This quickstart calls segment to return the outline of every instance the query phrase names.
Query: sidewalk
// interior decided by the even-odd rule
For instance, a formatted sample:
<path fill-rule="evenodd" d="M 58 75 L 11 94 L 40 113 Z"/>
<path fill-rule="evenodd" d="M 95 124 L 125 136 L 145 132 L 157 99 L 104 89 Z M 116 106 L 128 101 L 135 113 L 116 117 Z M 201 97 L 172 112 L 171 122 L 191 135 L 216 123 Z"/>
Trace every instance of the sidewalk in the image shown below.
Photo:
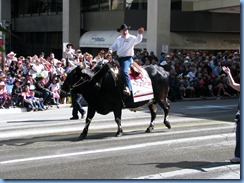
<path fill-rule="evenodd" d="M 23 108 L 18 107 L 14 107 L 16 108 L 1 109 L 0 110 L 0 115 L 3 114 L 13 114 L 27 112 L 27 110 L 24 106 Z M 71 104 L 61 104 L 60 103 L 59 108 L 67 108 L 71 106 Z M 47 110 L 54 110 L 59 109 L 54 105 Z"/>

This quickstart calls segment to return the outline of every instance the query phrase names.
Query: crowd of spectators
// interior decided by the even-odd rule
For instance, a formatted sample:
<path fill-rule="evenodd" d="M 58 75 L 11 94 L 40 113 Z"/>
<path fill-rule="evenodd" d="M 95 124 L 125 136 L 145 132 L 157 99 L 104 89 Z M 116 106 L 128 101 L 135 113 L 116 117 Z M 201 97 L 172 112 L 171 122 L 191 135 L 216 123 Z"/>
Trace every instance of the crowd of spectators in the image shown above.
<path fill-rule="evenodd" d="M 66 54 L 65 58 L 57 59 L 52 52 L 47 57 L 43 52 L 38 55 L 24 57 L 20 56 L 13 52 L 8 53 L 6 57 L 0 56 L 0 71 L 0 108 L 19 107 L 26 107 L 28 111 L 42 111 L 47 109 L 51 105 L 57 105 L 66 103 L 67 96 L 60 91 L 60 87 L 70 71 L 78 65 L 81 65 L 87 68 L 93 69 L 99 62 L 109 61 L 113 56 L 107 54 L 103 48 L 95 57 L 87 52 L 83 54 L 80 50 L 75 50 L 72 44 L 68 44 L 66 48 Z M 236 82 L 240 84 L 240 54 L 235 51 L 221 51 L 214 53 L 203 51 L 173 51 L 169 54 L 161 53 L 161 57 L 157 58 L 153 52 L 148 53 L 147 49 L 141 51 L 137 51 L 133 59 L 136 62 L 141 66 L 152 65 L 158 65 L 162 67 L 170 73 L 169 86 L 170 86 L 169 97 L 170 101 L 179 100 L 186 97 L 209 97 L 216 96 L 216 97 L 237 95 L 239 94 L 229 86 L 227 78 L 222 70 L 222 66 L 228 66 Z"/>
<path fill-rule="evenodd" d="M 170 73 L 169 86 L 170 86 L 169 97 L 170 101 L 180 100 L 184 98 L 195 97 L 199 97 L 203 98 L 210 97 L 215 97 L 219 99 L 224 96 L 229 97 L 235 95 L 239 95 L 239 93 L 232 89 L 230 86 L 226 75 L 222 69 L 223 66 L 226 66 L 230 68 L 232 75 L 237 83 L 240 83 L 240 53 L 237 51 L 218 51 L 214 52 L 206 51 L 188 51 L 184 50 L 180 51 L 179 50 L 173 51 L 168 54 L 162 52 L 160 58 L 157 58 L 153 52 L 148 53 L 146 50 L 143 53 L 137 52 L 134 58 L 140 65 L 156 64 L 161 66 Z"/>
<path fill-rule="evenodd" d="M 96 57 L 86 52 L 83 55 L 80 50 L 74 50 L 72 44 L 67 44 L 65 57 L 60 59 L 55 58 L 55 53 L 50 53 L 46 58 L 43 52 L 38 55 L 23 57 L 25 56 L 17 56 L 17 54 L 12 51 L 4 57 L 1 53 L 0 58 L 0 68 L 0 109 L 15 107 L 26 107 L 28 111 L 42 111 L 47 109 L 53 105 L 59 106 L 59 104 L 66 104 L 67 94 L 61 92 L 60 89 L 69 72 L 78 65 L 81 65 L 85 68 L 95 69 L 97 62 L 105 60 L 105 55 L 107 61 L 112 57 L 106 54 L 104 50 L 101 50 Z"/>

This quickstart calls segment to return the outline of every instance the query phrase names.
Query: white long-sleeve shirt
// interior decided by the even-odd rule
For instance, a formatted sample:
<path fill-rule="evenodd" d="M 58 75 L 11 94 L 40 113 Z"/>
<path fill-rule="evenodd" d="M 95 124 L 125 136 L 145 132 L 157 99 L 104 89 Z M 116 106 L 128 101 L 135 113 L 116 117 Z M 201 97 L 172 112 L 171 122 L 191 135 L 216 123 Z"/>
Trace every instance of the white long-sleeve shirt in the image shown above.
<path fill-rule="evenodd" d="M 120 57 L 134 56 L 134 46 L 142 41 L 143 36 L 142 34 L 138 34 L 137 37 L 133 35 L 129 34 L 127 34 L 125 38 L 121 36 L 118 37 L 114 43 L 109 49 L 110 50 L 113 52 L 117 51 L 117 55 Z"/>

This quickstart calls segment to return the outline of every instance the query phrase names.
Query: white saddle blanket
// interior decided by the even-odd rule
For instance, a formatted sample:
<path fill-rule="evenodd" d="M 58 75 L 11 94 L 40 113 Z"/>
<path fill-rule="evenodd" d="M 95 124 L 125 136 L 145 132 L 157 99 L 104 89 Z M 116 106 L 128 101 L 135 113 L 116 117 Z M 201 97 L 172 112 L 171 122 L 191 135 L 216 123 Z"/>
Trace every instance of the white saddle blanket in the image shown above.
<path fill-rule="evenodd" d="M 141 68 L 141 74 L 138 76 L 134 76 L 132 73 L 130 76 L 132 86 L 132 90 L 134 102 L 139 102 L 147 100 L 153 99 L 153 91 L 151 79 L 150 79 L 148 74 L 145 69 Z"/>

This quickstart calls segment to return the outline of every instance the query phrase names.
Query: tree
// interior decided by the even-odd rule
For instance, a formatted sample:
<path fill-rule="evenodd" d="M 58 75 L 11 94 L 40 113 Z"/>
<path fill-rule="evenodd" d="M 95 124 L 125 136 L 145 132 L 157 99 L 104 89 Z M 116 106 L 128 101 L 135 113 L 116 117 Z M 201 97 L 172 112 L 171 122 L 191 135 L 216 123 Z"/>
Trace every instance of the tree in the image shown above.
<path fill-rule="evenodd" d="M 9 34 L 10 33 L 7 29 L 3 28 L 0 24 L 0 32 L 2 32 L 4 34 Z M 0 47 L 0 52 L 5 52 L 4 48 L 1 46 Z"/>

